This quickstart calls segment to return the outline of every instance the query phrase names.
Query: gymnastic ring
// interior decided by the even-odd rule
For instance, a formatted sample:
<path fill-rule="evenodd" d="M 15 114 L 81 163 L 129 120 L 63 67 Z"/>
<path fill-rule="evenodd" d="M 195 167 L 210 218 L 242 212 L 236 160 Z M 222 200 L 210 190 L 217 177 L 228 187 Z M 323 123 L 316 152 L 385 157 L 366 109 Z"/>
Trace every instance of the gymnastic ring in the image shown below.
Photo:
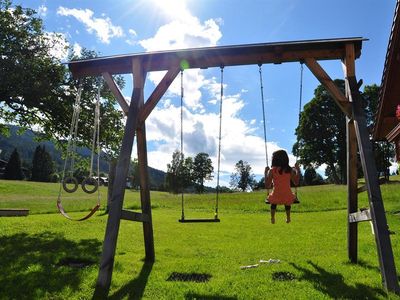
<path fill-rule="evenodd" d="M 81 184 L 82 188 L 83 191 L 89 194 L 91 194 L 97 191 L 98 187 L 98 182 L 95 178 L 91 177 L 86 177 L 82 182 Z M 88 185 L 93 185 L 93 187 L 92 189 L 88 189 L 87 186 Z"/>
<path fill-rule="evenodd" d="M 78 188 L 78 182 L 76 178 L 74 177 L 65 177 L 62 183 L 63 188 L 66 192 L 71 193 L 75 192 Z M 68 187 L 67 184 L 73 184 L 73 187 L 71 188 Z"/>

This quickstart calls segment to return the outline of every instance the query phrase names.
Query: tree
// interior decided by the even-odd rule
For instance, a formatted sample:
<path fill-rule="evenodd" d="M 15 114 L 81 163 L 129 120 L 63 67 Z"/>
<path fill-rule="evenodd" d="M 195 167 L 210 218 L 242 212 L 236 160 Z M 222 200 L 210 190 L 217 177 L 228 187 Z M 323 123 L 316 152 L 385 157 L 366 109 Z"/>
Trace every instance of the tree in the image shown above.
<path fill-rule="evenodd" d="M 231 187 L 245 191 L 249 188 L 252 188 L 255 182 L 254 175 L 252 172 L 250 164 L 248 162 L 241 160 L 240 160 L 236 163 L 235 168 L 235 172 L 231 174 L 231 179 L 230 183 Z"/>
<path fill-rule="evenodd" d="M 305 106 L 301 116 L 299 125 L 296 130 L 297 140 L 293 148 L 293 153 L 300 158 L 301 163 L 307 165 L 312 163 L 318 166 L 324 163 L 328 165 L 326 169 L 326 173 L 329 182 L 338 183 L 346 183 L 346 129 L 345 116 L 322 85 L 319 85 L 314 93 L 314 98 Z M 373 124 L 378 105 L 379 87 L 375 84 L 369 86 L 365 86 L 364 90 L 361 94 L 363 101 L 367 122 L 367 126 L 371 127 Z M 394 146 L 379 142 L 373 142 L 373 147 L 378 171 L 387 173 L 388 168 L 391 164 L 388 158 L 394 155 Z M 335 84 L 344 92 L 344 80 L 335 80 Z M 362 175 L 361 168 L 358 173 Z"/>
<path fill-rule="evenodd" d="M 197 192 L 202 193 L 204 192 L 204 180 L 210 180 L 213 178 L 212 173 L 214 169 L 212 165 L 212 162 L 207 153 L 201 152 L 196 155 L 194 159 L 193 166 L 193 175 L 192 175 L 194 183 L 196 184 L 196 188 Z"/>
<path fill-rule="evenodd" d="M 321 175 L 316 172 L 315 168 L 311 165 L 308 165 L 305 170 L 303 179 L 305 185 L 318 185 L 323 184 L 323 179 Z"/>
<path fill-rule="evenodd" d="M 192 179 L 193 161 L 191 157 L 185 159 L 183 154 L 177 150 L 173 152 L 171 164 L 167 164 L 166 184 L 168 192 L 177 193 L 182 192 L 185 188 L 189 187 L 192 183 Z"/>
<path fill-rule="evenodd" d="M 0 125 L 0 132 L 4 134 L 8 132 L 8 128 L 3 125 L 12 122 L 24 127 L 29 127 L 33 124 L 42 125 L 43 121 L 55 115 L 60 106 L 59 96 L 63 95 L 63 90 L 60 84 L 64 80 L 65 68 L 51 54 L 51 49 L 62 40 L 61 35 L 50 35 L 44 32 L 41 18 L 37 18 L 34 10 L 19 6 L 12 7 L 11 0 L 0 0 L 0 120 L 5 123 Z"/>
<path fill-rule="evenodd" d="M 261 189 L 265 189 L 265 178 L 264 176 L 257 182 L 255 182 L 254 189 L 259 190 Z"/>
<path fill-rule="evenodd" d="M 4 178 L 10 180 L 20 180 L 24 179 L 24 174 L 23 176 L 21 161 L 19 154 L 16 148 L 15 148 L 11 154 L 11 155 L 5 168 Z"/>
<path fill-rule="evenodd" d="M 346 127 L 345 116 L 323 85 L 319 85 L 314 92 L 314 97 L 310 102 L 305 105 L 300 117 L 300 121 L 296 131 L 297 141 L 293 147 L 293 151 L 294 155 L 300 158 L 300 162 L 304 165 L 308 165 L 313 164 L 319 166 L 326 163 L 330 169 L 332 177 L 335 183 L 344 183 L 346 178 Z M 335 80 L 335 84 L 344 92 L 344 80 Z"/>
<path fill-rule="evenodd" d="M 394 156 L 395 149 L 393 144 L 382 141 L 373 141 L 373 148 L 374 154 L 377 170 L 380 173 L 384 173 L 386 178 L 389 179 L 389 168 L 391 165 L 390 158 Z M 365 86 L 362 95 L 365 104 L 365 108 L 367 119 L 367 126 L 372 127 L 374 123 L 375 119 L 375 115 L 377 111 L 378 107 L 378 101 L 379 97 L 380 87 L 375 84 L 369 86 Z"/>
<path fill-rule="evenodd" d="M 34 155 L 32 161 L 32 169 L 31 180 L 34 181 L 43 182 L 47 182 L 51 181 L 51 174 L 53 173 L 54 169 L 54 164 L 52 159 L 49 153 L 46 151 L 45 146 L 41 147 L 42 146 L 38 145 L 35 150 Z"/>
<path fill-rule="evenodd" d="M 133 188 L 137 190 L 140 185 L 140 175 L 138 161 L 136 158 L 133 161 L 132 159 L 129 169 L 129 178 L 131 182 Z"/>
<path fill-rule="evenodd" d="M 73 111 L 73 105 L 77 91 L 78 82 L 72 77 L 65 66 L 61 64 L 59 59 L 50 53 L 54 45 L 68 45 L 61 35 L 49 34 L 44 31 L 42 21 L 33 9 L 17 6 L 13 7 L 10 0 L 0 0 L 0 123 L 0 129 L 3 133 L 7 130 L 4 124 L 11 122 L 25 128 L 39 128 L 42 140 L 53 140 L 58 148 L 65 153 Z M 79 140 L 77 145 L 90 148 L 92 135 L 92 127 L 94 116 L 94 101 L 99 85 L 102 100 L 100 110 L 100 136 L 101 148 L 106 158 L 110 163 L 110 174 L 113 174 L 111 167 L 116 166 L 115 162 L 122 138 L 124 125 L 124 116 L 121 110 L 116 109 L 117 103 L 115 98 L 103 81 L 93 77 L 86 77 L 80 80 L 83 90 L 81 100 L 80 125 L 78 134 Z M 70 56 L 69 60 L 93 58 L 97 56 L 97 52 L 83 49 L 81 57 Z M 121 75 L 113 78 L 122 90 L 125 83 Z M 108 190 L 112 189 L 111 183 Z"/>

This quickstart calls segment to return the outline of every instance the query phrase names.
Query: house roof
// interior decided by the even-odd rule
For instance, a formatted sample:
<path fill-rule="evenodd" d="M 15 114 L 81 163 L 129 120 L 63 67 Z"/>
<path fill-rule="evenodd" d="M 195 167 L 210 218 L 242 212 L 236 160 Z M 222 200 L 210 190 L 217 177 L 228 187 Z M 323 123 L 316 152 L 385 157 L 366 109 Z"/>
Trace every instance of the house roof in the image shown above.
<path fill-rule="evenodd" d="M 400 34 L 400 18 L 399 14 L 400 0 L 397 0 L 388 46 L 386 56 L 384 68 L 383 72 L 379 97 L 378 108 L 375 118 L 373 133 L 373 138 L 376 140 L 385 140 L 394 141 L 400 134 L 400 126 L 399 122 L 396 118 L 396 108 L 400 103 Z"/>

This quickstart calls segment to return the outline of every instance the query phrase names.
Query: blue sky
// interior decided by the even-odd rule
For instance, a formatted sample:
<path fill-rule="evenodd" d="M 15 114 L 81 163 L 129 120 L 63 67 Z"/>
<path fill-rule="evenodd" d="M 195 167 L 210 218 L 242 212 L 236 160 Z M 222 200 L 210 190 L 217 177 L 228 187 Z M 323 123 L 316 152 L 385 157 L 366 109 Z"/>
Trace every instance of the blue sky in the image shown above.
<path fill-rule="evenodd" d="M 350 37 L 363 37 L 370 40 L 363 43 L 362 56 L 356 63 L 357 79 L 363 78 L 364 84 L 380 84 L 385 55 L 396 1 L 362 0 L 343 0 L 331 1 L 309 0 L 149 0 L 88 1 L 64 0 L 32 1 L 13 1 L 23 6 L 36 9 L 43 19 L 46 31 L 62 33 L 76 53 L 83 47 L 95 50 L 102 55 L 112 55 L 184 48 L 302 40 Z M 224 71 L 224 94 L 221 172 L 221 185 L 227 185 L 235 164 L 240 159 L 249 162 L 258 178 L 262 175 L 265 164 L 265 157 L 258 66 L 227 67 Z M 219 69 L 185 71 L 184 78 L 185 97 L 184 152 L 186 156 L 193 156 L 199 152 L 209 152 L 216 168 L 218 125 Z M 282 148 L 291 151 L 295 138 L 294 132 L 298 122 L 298 113 L 300 66 L 296 62 L 287 64 L 263 66 L 264 92 L 266 109 L 268 149 L 269 155 L 275 150 Z M 165 170 L 174 150 L 179 148 L 179 77 L 153 112 L 147 123 L 149 166 Z M 311 99 L 318 82 L 305 66 L 303 89 L 303 105 Z M 332 78 L 343 78 L 341 62 L 320 62 Z M 158 73 L 148 74 L 146 85 L 147 96 L 163 75 Z M 130 76 L 126 76 L 127 86 L 122 92 L 129 99 L 132 87 Z M 65 61 L 65 53 L 56 53 L 60 58 Z M 292 155 L 291 164 L 296 160 Z"/>

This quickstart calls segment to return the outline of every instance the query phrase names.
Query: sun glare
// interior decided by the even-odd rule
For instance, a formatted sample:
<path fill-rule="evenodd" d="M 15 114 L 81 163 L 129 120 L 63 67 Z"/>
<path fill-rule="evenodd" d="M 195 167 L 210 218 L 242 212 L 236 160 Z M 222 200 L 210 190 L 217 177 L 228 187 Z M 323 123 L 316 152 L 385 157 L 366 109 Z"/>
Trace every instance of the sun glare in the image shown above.
<path fill-rule="evenodd" d="M 166 17 L 173 19 L 181 19 L 185 18 L 188 14 L 187 8 L 186 5 L 187 0 L 152 0 L 153 5 L 154 3 L 155 9 L 159 9 L 159 12 L 165 14 Z"/>

